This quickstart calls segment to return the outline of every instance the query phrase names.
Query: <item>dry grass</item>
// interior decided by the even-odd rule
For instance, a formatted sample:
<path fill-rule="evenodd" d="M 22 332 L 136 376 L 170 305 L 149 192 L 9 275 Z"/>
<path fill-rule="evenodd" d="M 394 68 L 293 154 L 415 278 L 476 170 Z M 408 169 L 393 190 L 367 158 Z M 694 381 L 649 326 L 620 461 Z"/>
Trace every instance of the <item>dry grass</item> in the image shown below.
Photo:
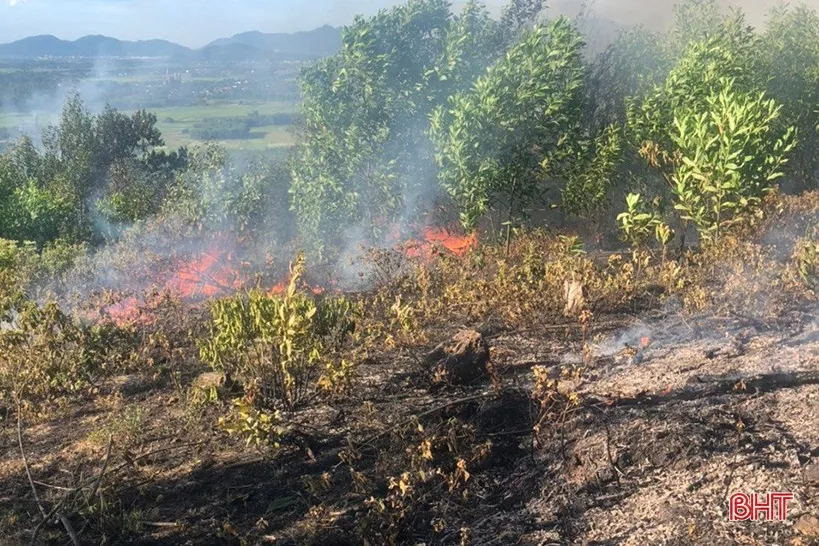
<path fill-rule="evenodd" d="M 61 410 L 26 411 L 26 443 L 32 467 L 49 507 L 59 502 L 61 490 L 98 472 L 108 438 L 113 437 L 111 466 L 101 484 L 99 498 L 70 505 L 70 516 L 90 541 L 150 540 L 166 544 L 214 540 L 303 544 L 404 544 L 422 539 L 432 544 L 501 544 L 515 534 L 567 542 L 613 538 L 614 524 L 600 515 L 609 502 L 633 515 L 649 508 L 634 495 L 645 486 L 647 498 L 655 498 L 650 468 L 636 459 L 648 457 L 669 472 L 677 480 L 661 482 L 672 488 L 690 478 L 685 462 L 716 472 L 713 462 L 762 455 L 756 446 L 772 440 L 781 452 L 810 458 L 813 447 L 799 448 L 743 416 L 744 433 L 707 406 L 658 406 L 656 410 L 600 406 L 604 395 L 620 392 L 636 398 L 647 392 L 684 392 L 692 369 L 721 374 L 739 368 L 759 373 L 764 363 L 783 359 L 779 323 L 797 324 L 789 316 L 815 304 L 817 263 L 814 251 L 819 195 L 776 199 L 752 230 L 726 238 L 718 245 L 666 258 L 648 249 L 601 255 L 586 255 L 576 238 L 540 232 L 524 233 L 509 246 L 481 245 L 459 257 L 445 252 L 420 260 L 384 250 L 371 253 L 372 288 L 350 296 L 357 321 L 351 336 L 335 349 L 335 362 L 346 362 L 347 368 L 329 369 L 301 409 L 276 413 L 276 434 L 257 434 L 258 444 L 229 436 L 217 427 L 220 417 L 251 416 L 250 429 L 268 426 L 254 409 L 235 413 L 233 399 L 243 395 L 233 384 L 197 392 L 196 377 L 206 371 L 196 348 L 209 318 L 206 307 L 159 294 L 143 298 L 145 305 L 133 320 L 96 330 L 72 317 L 55 315 L 42 319 L 33 346 L 12 336 L 5 341 L 32 366 L 29 377 L 47 377 L 48 350 L 67 344 L 78 356 L 30 396 L 32 405 L 50 394 L 62 397 Z M 436 383 L 422 361 L 430 349 L 463 327 L 479 329 L 491 342 L 492 376 L 474 384 L 455 386 Z M 26 541 L 38 521 L 10 434 L 4 435 L 0 455 L 0 484 L 11 500 L 0 511 L 0 530 L 13 540 Z M 663 314 L 665 322 L 648 326 L 653 342 L 640 369 L 616 367 L 609 352 L 596 352 L 595 343 L 612 343 L 650 313 Z M 758 342 L 746 348 L 753 356 L 741 361 L 711 348 L 727 319 L 757 329 Z M 696 528 L 689 543 L 703 543 L 709 529 L 723 537 L 730 532 L 704 512 L 685 516 Z M 635 533 L 662 541 L 687 533 L 670 520 Z M 63 375 L 91 357 L 93 374 L 66 390 Z M 566 313 L 566 281 L 583 285 L 583 305 Z M 147 389 L 131 392 L 118 390 L 123 373 L 144 378 Z M 583 499 L 601 524 L 592 530 L 572 499 Z M 72 338 L 50 338 L 48 324 L 70 324 Z M 709 400 L 740 415 L 744 397 L 734 394 L 734 401 Z M 45 526 L 45 543 L 65 542 L 61 527 Z M 651 423 L 662 422 L 676 451 L 660 449 L 662 433 Z M 788 434 L 810 443 L 814 438 L 789 422 Z M 536 534 L 527 528 L 526 513 L 543 518 Z M 790 485 L 794 473 L 782 471 L 769 480 Z M 678 441 L 676 437 L 701 438 L 701 445 Z M 704 477 L 710 497 L 719 488 Z M 798 392 L 809 405 L 810 387 Z M 715 336 L 703 342 L 694 332 Z M 683 419 L 693 410 L 698 422 Z"/>

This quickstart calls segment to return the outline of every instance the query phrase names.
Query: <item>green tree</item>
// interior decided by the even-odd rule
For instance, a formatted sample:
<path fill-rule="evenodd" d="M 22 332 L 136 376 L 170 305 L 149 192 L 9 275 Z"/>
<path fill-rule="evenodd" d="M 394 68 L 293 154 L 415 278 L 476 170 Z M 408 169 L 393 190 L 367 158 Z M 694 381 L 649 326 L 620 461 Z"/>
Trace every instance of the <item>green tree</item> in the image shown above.
<path fill-rule="evenodd" d="M 780 122 L 797 127 L 800 141 L 793 152 L 786 170 L 786 180 L 792 182 L 794 189 L 803 189 L 813 186 L 819 165 L 819 69 L 819 13 L 801 3 L 794 8 L 783 6 L 772 11 L 760 42 L 763 74 L 767 77 L 767 94 L 783 106 Z"/>
<path fill-rule="evenodd" d="M 752 31 L 739 15 L 728 22 L 721 33 L 691 45 L 661 86 L 647 97 L 630 101 L 628 112 L 628 131 L 647 163 L 660 172 L 683 222 L 693 222 L 704 239 L 717 240 L 724 229 L 751 212 L 780 174 L 794 143 L 795 131 L 778 123 L 781 107 L 763 96 L 764 82 L 760 81 L 758 43 Z"/>
<path fill-rule="evenodd" d="M 651 155 L 671 148 L 671 130 L 679 110 L 702 112 L 707 110 L 707 100 L 714 92 L 719 90 L 726 79 L 732 79 L 734 88 L 746 91 L 760 91 L 764 89 L 760 76 L 758 54 L 758 41 L 752 29 L 746 25 L 740 13 L 719 32 L 701 42 L 692 43 L 683 57 L 678 61 L 662 84 L 655 86 L 652 91 L 643 96 L 630 97 L 627 101 L 627 128 L 633 142 L 653 165 L 664 158 Z"/>
<path fill-rule="evenodd" d="M 99 115 L 94 115 L 86 108 L 78 94 L 68 96 L 58 124 L 43 131 L 43 150 L 38 150 L 29 138 L 25 138 L 0 155 L 0 210 L 6 212 L 0 220 L 0 236 L 20 240 L 32 240 L 40 244 L 61 237 L 83 240 L 97 239 L 107 231 L 110 222 L 131 222 L 157 212 L 171 174 L 184 166 L 184 152 L 158 152 L 155 148 L 164 144 L 156 125 L 156 116 L 143 110 L 127 116 L 108 105 Z"/>
<path fill-rule="evenodd" d="M 692 221 L 705 240 L 717 241 L 725 230 L 757 207 L 773 182 L 783 175 L 783 168 L 789 153 L 795 145 L 795 130 L 792 126 L 780 131 L 777 122 L 782 108 L 772 99 L 765 99 L 764 94 L 753 94 L 735 90 L 733 80 L 720 80 L 720 90 L 712 92 L 706 99 L 707 110 L 700 112 L 679 110 L 671 136 L 675 148 L 676 168 L 672 178 L 677 210 L 681 211 L 683 220 Z"/>
<path fill-rule="evenodd" d="M 720 8 L 717 0 L 684 0 L 674 5 L 674 22 L 664 41 L 665 49 L 664 53 L 673 63 L 684 55 L 692 43 L 704 41 L 721 33 L 725 24 L 726 17 Z"/>
<path fill-rule="evenodd" d="M 24 137 L 7 149 L 0 157 L 0 236 L 8 239 L 36 242 L 39 246 L 71 230 L 73 212 L 72 201 L 50 183 L 52 174 L 49 165 L 40 155 L 30 138 Z"/>
<path fill-rule="evenodd" d="M 301 82 L 305 123 L 303 140 L 297 149 L 293 175 L 292 200 L 302 234 L 313 243 L 334 239 L 346 226 L 363 225 L 369 234 L 378 237 L 380 229 L 403 212 L 406 195 L 420 195 L 433 172 L 424 158 L 429 147 L 425 119 L 435 99 L 424 84 L 428 74 L 442 56 L 450 15 L 446 0 L 411 0 L 405 4 L 367 19 L 359 17 L 351 26 L 344 29 L 342 51 L 335 56 L 322 60 L 303 72 Z"/>
<path fill-rule="evenodd" d="M 279 242 L 290 237 L 294 221 L 288 206 L 288 192 L 290 184 L 289 170 L 287 164 L 271 161 L 256 161 L 240 170 L 230 158 L 224 148 L 212 143 L 207 143 L 191 149 L 187 168 L 177 176 L 176 180 L 170 185 L 167 196 L 161 204 L 162 213 L 180 217 L 198 232 L 205 231 L 231 234 L 236 238 L 245 237 L 256 238 L 275 236 Z"/>
<path fill-rule="evenodd" d="M 90 231 L 90 203 L 95 184 L 95 161 L 98 150 L 98 142 L 94 129 L 94 118 L 86 108 L 78 94 L 71 94 L 68 98 L 62 112 L 58 125 L 45 128 L 42 138 L 45 150 L 46 161 L 55 166 L 55 178 L 52 182 L 59 186 L 59 190 L 71 203 L 77 214 L 77 230 Z"/>
<path fill-rule="evenodd" d="M 446 35 L 442 57 L 426 75 L 425 85 L 435 93 L 434 103 L 441 105 L 457 91 L 468 89 L 480 75 L 504 53 L 509 37 L 510 29 L 502 26 L 492 18 L 483 4 L 470 0 L 459 15 L 453 18 Z"/>
<path fill-rule="evenodd" d="M 295 155 L 291 197 L 302 236 L 315 243 L 335 240 L 345 228 L 360 227 L 371 237 L 378 238 L 388 226 L 401 219 L 417 220 L 440 194 L 436 183 L 437 171 L 433 145 L 428 135 L 431 111 L 445 104 L 451 95 L 470 89 L 478 77 L 505 52 L 508 45 L 542 8 L 542 1 L 515 1 L 510 5 L 502 22 L 494 22 L 483 5 L 470 0 L 459 15 L 453 15 L 446 0 L 410 0 L 404 4 L 367 19 L 359 18 L 343 32 L 342 52 L 316 64 L 302 73 L 304 127 Z"/>
<path fill-rule="evenodd" d="M 624 125 L 626 120 L 626 100 L 631 97 L 642 97 L 650 93 L 654 87 L 664 81 L 671 67 L 665 55 L 663 46 L 666 36 L 642 27 L 633 27 L 625 30 L 600 54 L 590 62 L 584 87 L 586 94 L 586 122 L 589 127 L 598 130 L 613 123 Z"/>
<path fill-rule="evenodd" d="M 566 182 L 561 194 L 563 208 L 567 213 L 594 221 L 597 227 L 598 216 L 606 210 L 610 203 L 609 198 L 617 167 L 622 159 L 622 143 L 621 132 L 616 124 L 607 126 L 595 139 L 579 138 L 574 146 L 570 147 L 571 153 L 564 160 L 565 164 L 563 176 Z"/>
<path fill-rule="evenodd" d="M 503 9 L 501 14 L 500 25 L 510 42 L 516 41 L 520 33 L 536 22 L 538 17 L 544 9 L 546 5 L 546 0 L 511 0 Z"/>
<path fill-rule="evenodd" d="M 562 160 L 571 155 L 569 148 L 578 133 L 582 103 L 583 66 L 581 58 L 582 38 L 567 20 L 559 19 L 546 26 L 539 26 L 527 34 L 497 63 L 478 79 L 471 91 L 455 93 L 446 107 L 437 109 L 432 116 L 431 133 L 435 145 L 441 184 L 459 206 L 462 226 L 472 230 L 480 218 L 494 209 L 500 203 L 505 203 L 510 227 L 514 215 L 542 194 L 544 178 L 561 171 Z"/>

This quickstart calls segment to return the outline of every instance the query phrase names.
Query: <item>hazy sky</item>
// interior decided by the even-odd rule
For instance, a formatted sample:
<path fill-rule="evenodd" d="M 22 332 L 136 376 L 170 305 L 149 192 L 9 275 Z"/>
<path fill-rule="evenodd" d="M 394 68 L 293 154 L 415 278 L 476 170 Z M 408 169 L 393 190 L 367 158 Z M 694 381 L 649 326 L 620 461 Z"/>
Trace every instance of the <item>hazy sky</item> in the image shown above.
<path fill-rule="evenodd" d="M 249 30 L 259 30 L 267 32 L 285 32 L 310 29 L 326 24 L 337 25 L 348 23 L 354 13 L 372 13 L 381 8 L 396 4 L 397 0 L 0 0 L 0 43 L 38 34 L 53 34 L 64 39 L 73 39 L 88 34 L 103 34 L 124 39 L 163 38 L 190 46 L 200 46 L 214 39 Z M 587 0 L 601 17 L 621 23 L 667 21 L 675 0 Z M 727 3 L 741 4 L 757 18 L 779 0 L 723 0 Z M 553 12 L 576 10 L 582 0 L 552 0 Z M 495 12 L 506 0 L 485 0 L 485 4 Z M 812 6 L 819 6 L 819 0 L 806 0 Z M 456 0 L 455 5 L 464 3 Z"/>

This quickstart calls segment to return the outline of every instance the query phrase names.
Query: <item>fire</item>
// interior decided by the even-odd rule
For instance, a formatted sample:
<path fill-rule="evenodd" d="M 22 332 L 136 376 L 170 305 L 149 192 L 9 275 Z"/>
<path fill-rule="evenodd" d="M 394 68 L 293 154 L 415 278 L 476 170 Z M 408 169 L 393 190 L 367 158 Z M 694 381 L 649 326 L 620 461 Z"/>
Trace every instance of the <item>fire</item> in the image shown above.
<path fill-rule="evenodd" d="M 242 288 L 244 284 L 239 271 L 233 267 L 231 255 L 220 252 L 218 248 L 211 248 L 200 257 L 180 264 L 179 269 L 166 286 L 169 290 L 183 298 L 210 297 L 225 293 L 233 292 Z"/>
<path fill-rule="evenodd" d="M 286 291 L 288 287 L 288 282 L 285 280 L 283 280 L 274 285 L 268 292 L 268 295 L 274 295 L 279 296 L 283 295 Z"/>
<path fill-rule="evenodd" d="M 119 327 L 134 326 L 138 325 L 143 326 L 148 326 L 152 324 L 154 320 L 153 314 L 145 311 L 139 300 L 135 296 L 131 296 L 105 307 L 101 310 L 100 314 L 95 317 L 95 320 L 106 320 L 112 322 Z"/>
<path fill-rule="evenodd" d="M 415 258 L 422 257 L 427 258 L 433 255 L 436 247 L 442 247 L 448 251 L 458 256 L 462 256 L 471 249 L 477 246 L 477 238 L 476 234 L 458 235 L 444 228 L 431 227 L 424 230 L 423 235 L 423 241 L 410 240 L 404 245 L 407 256 L 411 258 Z"/>
<path fill-rule="evenodd" d="M 232 293 L 244 287 L 246 283 L 240 269 L 234 263 L 231 253 L 223 250 L 224 241 L 215 241 L 201 255 L 186 259 L 180 259 L 170 266 L 168 270 L 157 274 L 156 279 L 161 291 L 186 300 L 198 300 Z M 135 296 L 130 296 L 100 309 L 103 320 L 109 320 L 119 326 L 140 325 L 149 325 L 153 319 L 150 312 L 146 311 L 145 302 Z"/>
<path fill-rule="evenodd" d="M 166 272 L 157 274 L 157 283 L 160 290 L 186 300 L 199 300 L 231 294 L 246 287 L 249 280 L 244 264 L 236 264 L 231 253 L 224 250 L 229 247 L 223 240 L 216 240 L 201 255 L 179 260 L 170 266 Z M 441 248 L 459 257 L 478 245 L 476 234 L 459 235 L 454 230 L 432 227 L 424 230 L 422 240 L 410 240 L 400 245 L 408 257 L 429 259 Z M 100 308 L 100 317 L 121 326 L 142 324 L 147 325 L 153 320 L 140 297 L 131 296 Z M 281 296 L 286 293 L 289 283 L 289 277 L 285 277 L 266 290 L 268 294 Z M 317 296 L 324 293 L 329 289 L 322 286 L 312 286 L 308 289 Z M 330 285 L 329 290 L 336 290 Z"/>
<path fill-rule="evenodd" d="M 289 285 L 289 280 L 282 280 L 276 284 L 267 291 L 267 294 L 271 296 L 281 296 L 285 294 Z M 315 295 L 320 295 L 326 293 L 326 288 L 319 286 L 311 286 L 310 291 Z"/>

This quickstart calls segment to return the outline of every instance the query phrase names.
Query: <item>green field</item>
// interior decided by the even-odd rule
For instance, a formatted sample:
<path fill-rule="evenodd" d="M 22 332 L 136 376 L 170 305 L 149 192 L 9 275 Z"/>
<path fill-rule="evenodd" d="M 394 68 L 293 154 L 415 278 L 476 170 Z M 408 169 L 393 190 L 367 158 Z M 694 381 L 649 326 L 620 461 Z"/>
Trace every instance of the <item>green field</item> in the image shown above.
<path fill-rule="evenodd" d="M 37 114 L 33 113 L 4 113 L 0 112 L 0 128 L 14 128 L 20 126 L 21 124 L 26 125 L 33 123 L 35 115 L 39 115 L 39 120 L 42 125 L 57 121 L 58 116 L 55 114 L 46 115 L 41 113 Z"/>
<path fill-rule="evenodd" d="M 185 132 L 192 130 L 196 123 L 209 119 L 231 117 L 243 117 L 256 110 L 263 115 L 296 111 L 297 106 L 291 103 L 281 102 L 271 102 L 258 104 L 226 104 L 150 109 L 157 115 L 158 124 L 168 147 L 174 149 L 184 145 L 190 145 L 199 142 Z M 230 150 L 260 150 L 274 148 L 284 148 L 294 144 L 294 138 L 287 126 L 266 126 L 255 128 L 251 131 L 254 138 L 242 140 L 225 140 L 219 142 Z M 30 124 L 35 114 L 0 113 L 0 128 L 13 128 L 23 124 Z M 57 121 L 57 115 L 40 113 L 39 120 L 41 125 Z"/>
<path fill-rule="evenodd" d="M 166 108 L 153 110 L 158 118 L 158 125 L 169 148 L 173 148 L 198 142 L 184 132 L 192 129 L 196 123 L 209 119 L 231 117 L 244 117 L 256 110 L 263 115 L 287 112 L 293 112 L 296 108 L 295 104 L 282 102 L 273 102 L 253 105 L 239 104 Z M 294 142 L 294 138 L 287 127 L 278 126 L 255 127 L 251 132 L 255 138 L 240 140 L 230 140 L 220 141 L 227 149 L 250 149 L 257 150 L 269 148 L 279 148 L 291 146 Z"/>

